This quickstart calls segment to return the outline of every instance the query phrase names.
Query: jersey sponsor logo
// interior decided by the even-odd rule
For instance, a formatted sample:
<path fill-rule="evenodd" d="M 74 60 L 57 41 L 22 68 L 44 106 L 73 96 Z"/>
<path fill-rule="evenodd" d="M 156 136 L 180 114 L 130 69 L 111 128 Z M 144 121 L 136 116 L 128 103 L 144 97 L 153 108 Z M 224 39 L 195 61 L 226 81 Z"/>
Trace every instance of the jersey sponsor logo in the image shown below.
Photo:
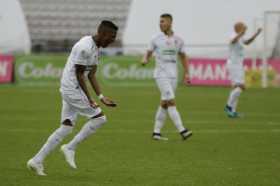
<path fill-rule="evenodd" d="M 164 55 L 177 55 L 176 50 L 174 49 L 165 49 L 161 51 L 161 54 Z"/>

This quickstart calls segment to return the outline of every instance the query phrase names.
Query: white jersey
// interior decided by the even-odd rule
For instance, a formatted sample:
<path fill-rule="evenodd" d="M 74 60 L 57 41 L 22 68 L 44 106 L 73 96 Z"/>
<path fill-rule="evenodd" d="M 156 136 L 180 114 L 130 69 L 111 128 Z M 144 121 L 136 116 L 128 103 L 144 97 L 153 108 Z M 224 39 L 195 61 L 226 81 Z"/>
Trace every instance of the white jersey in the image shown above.
<path fill-rule="evenodd" d="M 92 37 L 93 36 L 84 36 L 74 45 L 69 56 L 62 75 L 61 82 L 60 91 L 65 94 L 75 94 L 75 92 L 79 92 L 80 94 L 80 87 L 76 77 L 75 69 L 75 65 L 77 64 L 86 66 L 85 76 L 86 75 L 87 75 L 94 65 L 98 65 L 99 62 L 98 49 Z"/>
<path fill-rule="evenodd" d="M 172 36 L 168 36 L 163 33 L 162 33 L 153 38 L 148 49 L 149 50 L 154 52 L 156 60 L 156 63 L 154 73 L 154 78 L 177 78 L 178 73 L 177 72 L 177 63 L 178 53 L 185 53 L 184 43 L 182 39 L 177 36 L 173 34 Z"/>
<path fill-rule="evenodd" d="M 235 44 L 230 43 L 229 48 L 229 53 L 228 64 L 231 65 L 243 65 L 244 55 L 245 57 L 244 50 L 244 40 L 242 36 Z M 230 39 L 232 40 L 233 39 L 237 36 L 237 33 L 233 33 Z"/>

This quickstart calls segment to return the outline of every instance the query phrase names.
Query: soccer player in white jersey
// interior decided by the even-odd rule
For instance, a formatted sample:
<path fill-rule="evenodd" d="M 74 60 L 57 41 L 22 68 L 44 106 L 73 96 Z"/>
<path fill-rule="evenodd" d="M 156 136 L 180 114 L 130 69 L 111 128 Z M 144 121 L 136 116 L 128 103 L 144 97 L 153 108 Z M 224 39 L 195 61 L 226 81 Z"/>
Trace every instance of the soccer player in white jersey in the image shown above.
<path fill-rule="evenodd" d="M 168 14 L 162 14 L 160 17 L 160 27 L 161 33 L 154 37 L 151 42 L 147 52 L 144 56 L 141 62 L 143 66 L 148 63 L 151 56 L 154 52 L 156 63 L 154 73 L 154 78 L 161 94 L 161 98 L 160 105 L 156 113 L 154 129 L 152 137 L 156 140 L 169 140 L 166 138 L 161 136 L 161 130 L 168 114 L 171 119 L 184 140 L 192 135 L 192 131 L 191 131 L 184 127 L 181 117 L 176 107 L 175 100 L 175 92 L 177 85 L 177 80 L 178 76 L 177 69 L 177 59 L 179 55 L 182 64 L 184 68 L 184 73 L 188 79 L 188 74 L 187 57 L 184 46 L 184 43 L 182 39 L 176 35 L 174 33 L 172 29 L 172 15 Z"/>
<path fill-rule="evenodd" d="M 262 30 L 260 27 L 257 32 L 250 38 L 246 40 L 242 37 L 246 34 L 247 27 L 244 23 L 240 22 L 239 22 L 234 25 L 234 33 L 231 37 L 230 39 L 229 50 L 229 57 L 227 61 L 227 70 L 228 68 L 229 75 L 233 88 L 230 93 L 225 109 L 224 109 L 229 118 L 235 118 L 240 116 L 236 110 L 239 97 L 241 93 L 241 92 L 245 90 L 245 83 L 244 76 L 245 76 L 243 64 L 244 56 L 244 45 L 248 45 L 252 43 L 261 32 Z"/>
<path fill-rule="evenodd" d="M 75 150 L 78 144 L 84 140 L 92 134 L 106 122 L 106 117 L 99 106 L 92 98 L 86 84 L 86 79 L 88 79 L 94 91 L 102 103 L 110 107 L 115 107 L 116 105 L 113 101 L 108 98 L 103 96 L 95 75 L 99 61 L 98 51 L 100 47 L 106 47 L 115 40 L 118 28 L 115 24 L 110 21 L 104 20 L 98 27 L 96 36 L 84 36 L 74 45 L 69 56 L 62 75 L 60 90 L 62 97 L 62 104 L 61 123 L 60 127 L 53 132 L 49 137 L 38 153 L 27 162 L 27 167 L 39 175 L 46 175 L 44 172 L 43 162 L 47 155 L 69 134 L 70 134 L 75 124 L 78 115 L 86 116 L 88 120 L 76 136 L 67 144 L 61 146 L 61 151 L 65 157 L 66 161 L 72 168 L 76 168 L 75 159 Z"/>

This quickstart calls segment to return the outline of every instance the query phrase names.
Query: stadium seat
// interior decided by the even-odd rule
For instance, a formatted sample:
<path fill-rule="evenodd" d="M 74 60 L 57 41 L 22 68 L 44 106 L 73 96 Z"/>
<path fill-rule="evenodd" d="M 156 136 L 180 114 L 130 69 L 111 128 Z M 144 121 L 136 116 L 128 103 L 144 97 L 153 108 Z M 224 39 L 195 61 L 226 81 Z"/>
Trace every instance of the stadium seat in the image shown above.
<path fill-rule="evenodd" d="M 53 40 L 62 41 L 68 40 L 70 45 L 72 45 L 71 41 L 77 41 L 81 36 L 91 34 L 95 31 L 98 24 L 102 19 L 108 19 L 117 23 L 120 28 L 116 43 L 121 43 L 121 39 L 123 28 L 127 19 L 129 6 L 131 1 L 129 0 L 50 0 L 46 1 L 42 0 L 20 0 L 26 17 L 32 42 L 37 44 L 41 43 L 46 46 L 48 42 Z M 56 42 L 60 44 L 64 42 Z"/>

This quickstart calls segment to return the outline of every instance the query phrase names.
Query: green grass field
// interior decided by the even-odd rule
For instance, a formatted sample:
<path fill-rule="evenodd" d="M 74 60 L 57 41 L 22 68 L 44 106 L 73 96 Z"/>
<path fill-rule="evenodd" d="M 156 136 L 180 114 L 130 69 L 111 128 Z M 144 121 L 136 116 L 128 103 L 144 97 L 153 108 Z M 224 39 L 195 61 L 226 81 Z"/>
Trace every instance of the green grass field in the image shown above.
<path fill-rule="evenodd" d="M 167 122 L 163 130 L 163 134 L 168 137 L 170 141 L 152 141 L 151 136 L 154 116 L 159 100 L 159 94 L 155 87 L 104 87 L 104 94 L 112 97 L 119 103 L 119 107 L 114 109 L 103 108 L 108 117 L 108 123 L 94 135 L 78 147 L 76 157 L 78 170 L 69 169 L 61 153 L 57 150 L 48 157 L 45 163 L 47 177 L 37 177 L 26 169 L 26 161 L 37 152 L 52 131 L 59 126 L 61 101 L 59 92 L 57 87 L 35 87 L 13 86 L 0 86 L 0 128 L 0 174 L 1 186 L 135 186 L 238 186 L 278 186 L 280 182 L 280 125 L 279 102 L 280 89 L 250 89 L 242 95 L 239 107 L 246 117 L 238 119 L 228 119 L 223 112 L 224 103 L 229 90 L 225 88 L 219 88 L 179 87 L 177 94 L 178 108 L 186 125 L 194 131 L 194 136 L 186 141 L 182 141 L 171 122 Z M 79 129 L 86 120 L 81 117 L 74 131 L 64 142 L 68 141 Z"/>

